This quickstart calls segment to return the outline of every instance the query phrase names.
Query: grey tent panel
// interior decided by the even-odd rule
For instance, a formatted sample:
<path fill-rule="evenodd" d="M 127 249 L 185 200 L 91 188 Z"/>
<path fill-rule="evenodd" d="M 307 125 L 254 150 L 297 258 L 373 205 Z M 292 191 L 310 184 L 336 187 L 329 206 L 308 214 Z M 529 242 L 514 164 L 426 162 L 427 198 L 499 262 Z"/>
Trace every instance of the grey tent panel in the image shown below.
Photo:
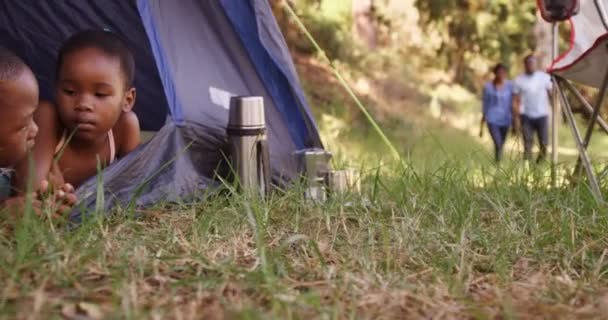
<path fill-rule="evenodd" d="M 223 131 L 190 123 L 186 126 L 177 126 L 172 122 L 168 122 L 148 143 L 142 146 L 104 171 L 102 175 L 105 196 L 103 204 L 98 204 L 96 195 L 98 184 L 96 177 L 90 180 L 78 189 L 78 196 L 82 201 L 71 216 L 71 220 L 77 222 L 81 220 L 83 214 L 90 213 L 92 208 L 100 205 L 107 213 L 110 208 L 132 204 L 137 207 L 148 207 L 163 201 L 174 202 L 191 200 L 200 194 L 200 190 L 205 190 L 218 184 L 210 178 L 222 167 L 218 165 L 223 159 L 222 153 L 218 151 L 218 146 L 223 146 Z"/>

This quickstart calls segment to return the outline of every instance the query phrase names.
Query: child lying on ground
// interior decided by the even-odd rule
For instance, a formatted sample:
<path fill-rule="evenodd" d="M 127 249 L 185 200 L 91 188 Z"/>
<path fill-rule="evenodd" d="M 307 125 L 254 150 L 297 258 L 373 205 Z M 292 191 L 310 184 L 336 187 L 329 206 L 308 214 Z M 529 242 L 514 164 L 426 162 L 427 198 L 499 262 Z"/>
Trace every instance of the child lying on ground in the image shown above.
<path fill-rule="evenodd" d="M 64 43 L 58 55 L 56 70 L 55 104 L 41 103 L 34 119 L 44 133 L 37 137 L 34 152 L 36 175 L 35 181 L 41 181 L 49 177 L 54 185 L 60 185 L 66 181 L 76 187 L 97 174 L 98 166 L 104 167 L 136 148 L 140 142 L 139 122 L 132 110 L 137 95 L 133 85 L 135 65 L 133 56 L 126 44 L 115 34 L 105 31 L 85 31 L 74 35 Z"/>
<path fill-rule="evenodd" d="M 26 167 L 28 151 L 33 147 L 35 138 L 38 132 L 38 128 L 33 119 L 33 115 L 37 108 L 39 101 L 38 83 L 33 73 L 23 61 L 7 49 L 0 47 L 0 121 L 3 121 L 0 125 L 0 204 L 3 212 L 9 211 L 16 215 L 22 214 L 26 200 L 24 196 L 18 196 L 16 190 L 12 187 L 17 177 L 26 180 L 22 176 L 15 176 L 15 167 Z M 71 185 L 63 185 L 59 193 L 58 214 L 69 210 L 76 200 Z M 32 206 L 40 214 L 41 203 L 39 198 L 34 196 Z M 40 190 L 46 193 L 49 184 L 45 181 L 40 181 Z"/>

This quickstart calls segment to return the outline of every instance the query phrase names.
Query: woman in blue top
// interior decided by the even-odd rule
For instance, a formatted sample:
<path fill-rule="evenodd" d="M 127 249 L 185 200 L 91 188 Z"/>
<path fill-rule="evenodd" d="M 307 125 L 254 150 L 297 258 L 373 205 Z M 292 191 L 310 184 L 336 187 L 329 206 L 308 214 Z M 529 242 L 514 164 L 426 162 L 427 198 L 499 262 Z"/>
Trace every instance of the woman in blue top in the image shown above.
<path fill-rule="evenodd" d="M 495 146 L 495 157 L 497 162 L 502 160 L 503 148 L 512 120 L 513 85 L 507 78 L 507 69 L 505 65 L 501 64 L 497 64 L 493 69 L 494 79 L 485 84 L 483 91 L 482 106 L 483 117 L 481 121 L 486 123 Z"/>

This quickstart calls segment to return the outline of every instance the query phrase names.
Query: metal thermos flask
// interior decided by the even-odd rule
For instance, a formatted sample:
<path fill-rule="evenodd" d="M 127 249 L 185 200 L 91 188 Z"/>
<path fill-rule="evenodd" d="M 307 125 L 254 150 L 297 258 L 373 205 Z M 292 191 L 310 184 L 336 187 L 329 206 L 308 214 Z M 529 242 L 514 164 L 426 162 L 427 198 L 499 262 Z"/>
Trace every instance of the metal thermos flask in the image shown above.
<path fill-rule="evenodd" d="M 227 132 L 229 141 L 231 165 L 236 177 L 239 188 L 243 191 L 249 193 L 263 195 L 270 191 L 271 175 L 270 171 L 269 152 L 266 133 L 266 127 L 263 97 L 251 96 L 232 97 L 230 103 L 228 127 Z"/>

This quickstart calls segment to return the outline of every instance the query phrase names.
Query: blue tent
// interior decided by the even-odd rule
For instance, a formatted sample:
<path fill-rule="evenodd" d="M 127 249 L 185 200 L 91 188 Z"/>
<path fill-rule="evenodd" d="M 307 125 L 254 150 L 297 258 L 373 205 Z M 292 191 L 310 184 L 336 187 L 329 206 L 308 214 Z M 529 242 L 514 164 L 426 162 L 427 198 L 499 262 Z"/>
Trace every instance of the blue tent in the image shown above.
<path fill-rule="evenodd" d="M 157 202 L 184 199 L 213 184 L 213 178 L 221 164 L 226 144 L 226 132 L 229 97 L 237 95 L 264 96 L 273 176 L 276 181 L 290 180 L 297 174 L 293 152 L 305 148 L 322 147 L 315 123 L 300 86 L 292 60 L 267 0 L 106 0 L 24 1 L 0 0 L 0 44 L 14 50 L 31 66 L 40 82 L 42 98 L 51 99 L 56 54 L 62 42 L 73 33 L 84 29 L 101 28 L 116 32 L 127 40 L 135 53 L 136 67 L 135 85 L 139 95 L 135 108 L 143 130 L 159 131 L 150 141 L 105 171 L 106 207 L 130 201 L 135 188 L 145 184 L 147 188 L 137 200 L 137 205 L 144 206 Z M 95 178 L 78 189 L 85 207 L 94 207 Z"/>

